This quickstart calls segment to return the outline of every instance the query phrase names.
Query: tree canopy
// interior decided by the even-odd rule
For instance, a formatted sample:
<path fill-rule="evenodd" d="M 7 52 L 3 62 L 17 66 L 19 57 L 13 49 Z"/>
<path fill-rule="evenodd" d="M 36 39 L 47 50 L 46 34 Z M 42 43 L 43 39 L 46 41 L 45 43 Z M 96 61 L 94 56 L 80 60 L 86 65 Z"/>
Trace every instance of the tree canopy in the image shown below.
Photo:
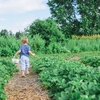
<path fill-rule="evenodd" d="M 56 23 L 56 22 L 49 18 L 45 20 L 40 20 L 38 19 L 33 22 L 29 27 L 29 33 L 32 37 L 37 34 L 39 34 L 43 40 L 44 39 L 46 41 L 46 45 L 49 45 L 50 42 L 53 41 L 51 42 L 56 41 L 57 42 L 64 41 L 64 37 L 65 37 L 63 33 L 62 35 L 62 33 L 59 29 Z"/>
<path fill-rule="evenodd" d="M 60 27 L 63 32 L 66 36 L 69 36 L 73 34 L 78 35 L 86 35 L 99 34 L 100 32 L 100 23 L 99 25 L 100 19 L 100 1 L 98 0 L 48 0 L 48 3 L 47 3 L 49 6 L 51 11 L 52 17 L 57 23 Z"/>

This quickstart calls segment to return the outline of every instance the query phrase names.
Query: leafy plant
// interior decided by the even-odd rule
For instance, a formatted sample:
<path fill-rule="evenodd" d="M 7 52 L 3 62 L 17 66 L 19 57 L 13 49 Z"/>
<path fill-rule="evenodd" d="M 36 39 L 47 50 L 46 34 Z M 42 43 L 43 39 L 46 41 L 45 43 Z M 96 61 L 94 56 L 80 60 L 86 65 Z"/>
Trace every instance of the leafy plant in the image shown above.
<path fill-rule="evenodd" d="M 29 27 L 29 33 L 32 37 L 37 34 L 39 34 L 42 38 L 43 39 L 47 42 L 46 43 L 45 45 L 47 46 L 52 42 L 60 42 L 58 41 L 62 42 L 66 39 L 65 38 L 64 36 L 57 26 L 55 21 L 54 21 L 50 18 L 49 18 L 45 20 L 39 20 L 39 19 L 34 21 Z"/>
<path fill-rule="evenodd" d="M 5 93 L 4 92 L 4 88 L 10 78 L 12 77 L 14 72 L 19 71 L 17 70 L 15 65 L 9 61 L 4 59 L 3 59 L 1 60 L 0 61 L 0 100 L 5 100 L 7 97 Z"/>
<path fill-rule="evenodd" d="M 41 38 L 42 37 L 38 34 L 34 35 L 34 36 L 32 39 L 30 36 L 28 37 L 29 41 L 29 45 L 30 45 L 32 50 L 37 53 L 44 53 L 45 51 L 45 40 Z"/>
<path fill-rule="evenodd" d="M 33 61 L 33 65 L 32 67 L 35 71 L 35 72 L 39 73 L 39 78 L 41 81 L 41 85 L 45 88 L 49 89 L 50 91 L 50 92 L 49 96 L 53 98 L 55 100 L 99 100 L 100 98 L 100 74 L 98 70 L 98 68 L 94 68 L 92 67 L 86 66 L 75 61 L 66 61 L 59 58 L 53 57 L 43 57 L 41 58 L 37 58 L 37 59 Z"/>
<path fill-rule="evenodd" d="M 81 58 L 80 57 L 80 62 L 86 64 L 84 65 L 88 65 L 94 67 L 99 67 L 100 65 L 100 57 L 98 56 L 85 56 Z"/>

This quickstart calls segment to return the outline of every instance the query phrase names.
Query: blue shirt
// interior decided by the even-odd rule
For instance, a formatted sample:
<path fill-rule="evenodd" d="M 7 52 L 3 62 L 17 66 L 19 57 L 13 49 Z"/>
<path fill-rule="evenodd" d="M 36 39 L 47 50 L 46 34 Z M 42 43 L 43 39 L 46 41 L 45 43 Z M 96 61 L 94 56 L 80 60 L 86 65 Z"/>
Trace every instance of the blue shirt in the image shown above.
<path fill-rule="evenodd" d="M 24 44 L 20 46 L 19 50 L 21 50 L 20 57 L 24 55 L 25 56 L 29 57 L 30 46 L 26 44 Z"/>

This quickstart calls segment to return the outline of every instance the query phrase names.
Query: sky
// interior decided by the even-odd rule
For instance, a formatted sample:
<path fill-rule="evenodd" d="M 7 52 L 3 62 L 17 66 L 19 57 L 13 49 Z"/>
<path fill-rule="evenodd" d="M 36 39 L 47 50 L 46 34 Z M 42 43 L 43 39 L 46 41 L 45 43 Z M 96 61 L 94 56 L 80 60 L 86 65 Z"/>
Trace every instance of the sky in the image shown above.
<path fill-rule="evenodd" d="M 48 0 L 0 0 L 0 32 L 3 29 L 7 29 L 9 31 L 13 31 L 11 32 L 15 33 L 19 31 L 24 31 L 24 28 L 28 27 L 29 25 L 37 19 L 39 19 L 43 20 L 51 16 L 49 8 L 47 4 L 46 4 Z"/>

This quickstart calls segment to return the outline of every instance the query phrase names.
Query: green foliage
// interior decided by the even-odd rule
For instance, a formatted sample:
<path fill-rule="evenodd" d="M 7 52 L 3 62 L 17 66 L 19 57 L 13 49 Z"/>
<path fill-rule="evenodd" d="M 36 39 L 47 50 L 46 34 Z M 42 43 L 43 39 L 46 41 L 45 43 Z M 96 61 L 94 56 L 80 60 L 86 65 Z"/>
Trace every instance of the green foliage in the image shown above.
<path fill-rule="evenodd" d="M 29 41 L 29 45 L 30 45 L 32 50 L 37 53 L 45 53 L 45 40 L 41 38 L 42 37 L 38 34 L 34 35 L 33 38 L 29 37 L 28 36 Z"/>
<path fill-rule="evenodd" d="M 74 33 L 73 32 L 77 33 L 76 30 L 78 28 L 76 25 L 76 28 L 74 24 L 75 20 L 77 23 L 78 21 L 76 18 L 75 13 L 75 9 L 73 5 L 74 5 L 75 1 L 75 0 L 70 1 L 68 0 L 61 0 L 63 1 L 59 0 L 48 0 L 48 3 L 47 3 L 49 6 L 51 11 L 52 17 L 57 23 L 60 27 L 62 31 L 65 35 L 66 36 L 70 36 Z"/>
<path fill-rule="evenodd" d="M 59 42 L 51 42 L 47 48 L 46 49 L 46 53 L 62 53 L 71 52 L 64 46 L 63 45 L 63 44 Z"/>
<path fill-rule="evenodd" d="M 100 41 L 98 37 L 97 39 L 68 39 L 68 42 L 67 40 L 66 45 L 67 49 L 71 51 L 71 52 L 75 52 L 75 53 L 79 52 L 90 51 L 99 51 L 100 49 L 100 44 L 99 46 Z"/>
<path fill-rule="evenodd" d="M 32 68 L 36 71 L 34 72 L 38 72 L 40 77 L 39 78 L 41 81 L 41 85 L 45 88 L 46 88 L 50 90 L 50 92 L 49 97 L 50 95 L 53 99 L 54 100 L 99 100 L 100 98 L 100 72 L 99 74 L 98 68 L 89 67 L 74 61 L 66 61 L 59 58 L 53 57 L 44 57 L 37 59 L 32 62 L 33 64 Z"/>
<path fill-rule="evenodd" d="M 8 35 L 5 40 L 5 37 L 1 36 L 3 37 L 0 37 L 0 56 L 6 56 L 4 57 L 9 56 L 15 55 L 14 54 L 18 49 L 20 45 L 21 42 L 13 36 Z"/>
<path fill-rule="evenodd" d="M 80 39 L 82 38 L 78 39 L 76 38 L 64 40 L 63 42 L 61 41 L 56 41 L 55 37 L 51 37 L 50 40 L 51 41 L 47 46 L 46 43 L 48 40 L 46 41 L 47 40 L 43 39 L 41 35 L 37 34 L 32 37 L 29 35 L 27 35 L 29 41 L 29 45 L 30 45 L 32 51 L 36 53 L 44 53 L 48 54 L 57 53 L 61 53 L 72 52 L 72 53 L 74 52 L 75 53 L 87 51 L 100 51 L 100 40 L 99 38 L 89 39 L 82 39 L 84 38 Z M 21 42 L 21 38 L 19 38 L 19 39 L 12 35 L 8 35 L 6 38 L 2 36 L 0 38 L 0 56 L 13 56 L 17 50 L 18 50 L 20 45 L 22 44 Z"/>
<path fill-rule="evenodd" d="M 0 33 L 0 36 L 7 37 L 8 33 L 9 33 L 6 29 L 2 29 Z"/>
<path fill-rule="evenodd" d="M 51 39 L 51 41 L 47 47 L 46 44 L 47 41 L 42 38 L 41 35 L 37 34 L 32 37 L 28 35 L 29 43 L 30 46 L 32 51 L 36 53 L 49 53 L 47 54 L 52 53 L 50 54 L 55 53 L 60 53 L 73 52 L 75 53 L 87 51 L 100 51 L 100 40 L 99 38 L 93 39 L 79 39 L 75 38 L 71 39 L 67 39 L 67 41 L 62 41 L 64 42 L 58 41 L 58 42 L 54 40 L 53 36 Z M 3 37 L 4 36 L 0 37 L 0 56 L 13 56 L 18 49 L 21 44 L 21 39 L 19 38 L 20 39 L 16 39 L 16 37 L 8 35 L 5 40 L 5 38 Z"/>
<path fill-rule="evenodd" d="M 23 33 L 22 34 L 19 30 L 19 32 L 16 32 L 15 37 L 19 39 L 21 38 L 19 37 L 21 37 Z"/>
<path fill-rule="evenodd" d="M 85 63 L 83 64 L 88 65 L 94 67 L 99 67 L 100 65 L 100 57 L 98 56 L 85 56 L 81 58 L 80 59 L 81 63 Z"/>
<path fill-rule="evenodd" d="M 100 34 L 100 26 L 99 22 L 100 16 L 100 6 L 99 2 L 100 2 L 99 0 L 90 0 L 92 1 L 86 0 L 48 0 L 48 1 L 47 5 L 48 4 L 50 8 L 52 17 L 57 23 L 60 27 L 63 33 L 68 37 L 72 35 L 72 34 L 79 35 L 87 35 Z"/>
<path fill-rule="evenodd" d="M 29 44 L 31 48 L 31 52 L 32 51 L 36 53 L 60 53 L 64 52 L 63 53 L 68 51 L 66 47 L 64 45 L 65 43 L 63 42 L 59 42 L 61 41 L 57 42 L 56 39 L 55 41 L 53 37 L 51 37 L 51 41 L 49 45 L 47 47 L 46 44 L 47 41 L 40 36 L 42 35 L 37 34 L 32 37 L 29 35 L 27 36 L 29 41 Z M 13 36 L 8 35 L 6 38 L 6 40 L 4 36 L 0 37 L 0 56 L 5 56 L 3 57 L 9 56 L 13 56 L 15 53 L 19 48 L 19 47 L 22 43 L 21 42 L 21 36 L 20 38 Z"/>
<path fill-rule="evenodd" d="M 45 20 L 39 20 L 39 19 L 34 21 L 29 27 L 29 33 L 32 37 L 33 36 L 37 34 L 39 34 L 43 40 L 44 39 L 46 42 L 45 46 L 46 45 L 47 47 L 50 43 L 55 41 L 56 42 L 63 42 L 64 40 L 64 36 L 60 30 L 58 28 L 56 24 L 52 19 L 49 18 Z"/>
<path fill-rule="evenodd" d="M 97 1 L 93 0 L 89 1 L 85 0 L 77 0 L 77 2 L 78 8 L 77 8 L 80 15 L 81 15 L 81 19 L 79 20 L 81 20 L 80 27 L 82 30 L 81 32 L 85 35 L 98 34 L 100 33 L 100 29 L 99 31 L 100 27 L 99 21 L 100 17 L 99 12 L 100 14 L 99 5 L 99 0 L 95 0 Z"/>
<path fill-rule="evenodd" d="M 5 93 L 4 92 L 4 88 L 8 81 L 13 75 L 14 72 L 19 71 L 15 68 L 17 67 L 12 63 L 6 59 L 2 59 L 1 61 L 0 59 L 0 100 L 5 100 L 7 97 Z"/>

